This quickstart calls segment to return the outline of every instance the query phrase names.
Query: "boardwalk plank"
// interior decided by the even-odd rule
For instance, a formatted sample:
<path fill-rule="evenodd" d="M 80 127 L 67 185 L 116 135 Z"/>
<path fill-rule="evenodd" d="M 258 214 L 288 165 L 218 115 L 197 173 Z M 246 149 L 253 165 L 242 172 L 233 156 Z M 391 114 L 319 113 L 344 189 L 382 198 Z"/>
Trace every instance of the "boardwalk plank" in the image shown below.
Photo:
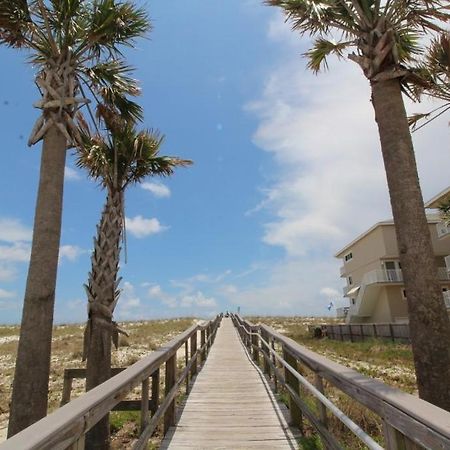
<path fill-rule="evenodd" d="M 240 341 L 237 333 L 230 319 L 224 319 L 204 367 L 197 377 L 188 397 L 182 407 L 182 411 L 176 426 L 171 427 L 161 446 L 161 450 L 252 449 L 293 450 L 298 447 L 295 437 L 285 419 L 286 406 L 278 404 L 265 379 L 261 372 L 249 358 Z"/>

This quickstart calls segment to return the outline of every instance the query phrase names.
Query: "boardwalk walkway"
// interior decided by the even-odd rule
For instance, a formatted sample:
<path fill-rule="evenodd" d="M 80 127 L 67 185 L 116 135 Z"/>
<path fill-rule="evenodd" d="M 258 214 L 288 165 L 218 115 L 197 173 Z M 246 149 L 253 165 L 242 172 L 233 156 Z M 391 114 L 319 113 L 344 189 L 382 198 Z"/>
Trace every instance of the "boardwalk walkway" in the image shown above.
<path fill-rule="evenodd" d="M 160 448 L 166 450 L 234 449 L 255 449 L 292 450 L 298 448 L 296 441 L 285 420 L 280 406 L 274 397 L 264 377 L 247 355 L 240 341 L 231 319 L 225 318 L 219 328 L 215 342 L 204 366 L 194 383 L 176 426 L 170 429 Z"/>

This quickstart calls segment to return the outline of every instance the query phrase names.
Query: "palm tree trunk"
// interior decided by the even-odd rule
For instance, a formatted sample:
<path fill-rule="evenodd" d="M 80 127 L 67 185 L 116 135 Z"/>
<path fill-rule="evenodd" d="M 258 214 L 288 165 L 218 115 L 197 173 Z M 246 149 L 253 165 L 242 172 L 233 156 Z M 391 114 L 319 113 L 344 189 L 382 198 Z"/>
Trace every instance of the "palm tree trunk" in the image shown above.
<path fill-rule="evenodd" d="M 89 390 L 109 379 L 111 374 L 111 341 L 113 330 L 112 316 L 118 294 L 117 287 L 118 283 L 117 276 L 119 267 L 120 249 L 120 242 L 123 226 L 123 193 L 119 192 L 109 192 L 94 242 L 94 251 L 92 257 L 92 268 L 86 288 L 89 305 L 89 317 L 85 333 L 85 355 L 87 359 L 86 370 L 86 390 Z M 107 415 L 87 434 L 86 443 L 86 449 L 109 449 L 109 415 Z"/>
<path fill-rule="evenodd" d="M 398 79 L 377 82 L 372 82 L 372 100 L 379 131 L 393 214 L 408 304 L 411 339 L 419 394 L 421 398 L 440 407 L 450 411 L 450 323 L 444 303 L 442 291 L 437 275 L 437 268 L 434 255 L 419 182 L 413 146 Z"/>
<path fill-rule="evenodd" d="M 55 125 L 49 129 L 44 138 L 41 160 L 39 186 L 35 214 L 31 255 L 26 286 L 18 350 L 13 386 L 8 431 L 8 437 L 12 436 L 47 415 L 48 394 L 54 302 L 61 230 L 64 172 L 67 146 L 66 139 Z"/>

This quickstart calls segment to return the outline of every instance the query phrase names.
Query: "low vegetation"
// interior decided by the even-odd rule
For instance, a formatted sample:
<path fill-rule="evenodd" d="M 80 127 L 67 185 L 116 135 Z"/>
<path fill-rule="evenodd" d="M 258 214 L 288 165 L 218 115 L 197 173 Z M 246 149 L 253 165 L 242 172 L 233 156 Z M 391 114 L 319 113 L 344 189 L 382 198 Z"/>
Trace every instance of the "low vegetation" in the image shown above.
<path fill-rule="evenodd" d="M 196 321 L 192 318 L 183 318 L 181 319 L 129 322 L 121 323 L 120 327 L 128 333 L 129 337 L 121 336 L 119 349 L 114 351 L 112 355 L 112 367 L 125 367 L 135 362 L 188 328 Z M 54 326 L 49 391 L 49 412 L 58 408 L 61 400 L 64 368 L 70 368 L 85 367 L 81 360 L 84 325 L 72 324 Z M 0 326 L 0 371 L 3 375 L 0 379 L 0 440 L 5 439 L 15 359 L 19 335 L 19 326 Z M 112 426 L 114 431 L 118 431 L 118 424 L 128 422 L 129 424 L 113 438 L 116 448 L 126 448 L 125 442 L 133 436 L 133 431 L 139 425 L 139 419 L 135 420 L 133 413 L 126 413 L 118 412 L 112 414 Z M 85 380 L 74 379 L 72 387 L 72 399 L 80 395 L 85 391 Z M 119 437 L 121 443 L 117 442 Z"/>

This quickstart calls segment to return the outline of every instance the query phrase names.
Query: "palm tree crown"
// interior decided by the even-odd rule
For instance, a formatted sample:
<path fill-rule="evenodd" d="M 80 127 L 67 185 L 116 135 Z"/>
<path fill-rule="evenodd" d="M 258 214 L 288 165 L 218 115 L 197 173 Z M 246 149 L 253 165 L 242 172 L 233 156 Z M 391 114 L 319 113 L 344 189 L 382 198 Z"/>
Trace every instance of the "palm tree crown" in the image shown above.
<path fill-rule="evenodd" d="M 159 150 L 164 138 L 158 131 L 150 130 L 137 131 L 134 124 L 121 120 L 119 125 L 108 125 L 110 131 L 105 137 L 101 134 L 92 134 L 86 122 L 81 121 L 81 130 L 82 144 L 77 153 L 77 166 L 86 169 L 92 178 L 100 181 L 104 187 L 117 191 L 123 191 L 128 185 L 137 183 L 147 176 L 169 176 L 173 174 L 175 168 L 192 164 L 191 160 L 186 160 L 170 156 L 159 156 Z"/>
<path fill-rule="evenodd" d="M 42 99 L 34 104 L 43 111 L 35 125 L 28 143 L 32 145 L 41 140 L 52 125 L 56 125 L 73 146 L 79 138 L 77 128 L 73 121 L 76 111 L 84 104 L 89 103 L 85 89 L 96 99 L 100 96 L 107 101 L 115 101 L 121 112 L 136 120 L 141 118 L 141 111 L 139 107 L 132 108 L 125 95 L 137 95 L 139 91 L 135 80 L 128 76 L 130 69 L 121 59 L 120 46 L 130 46 L 134 39 L 146 33 L 151 27 L 145 9 L 137 8 L 131 1 L 99 0 L 92 1 L 80 0 L 55 0 L 44 2 L 44 0 L 0 0 L 0 44 L 5 44 L 12 47 L 28 49 L 31 53 L 29 61 L 38 68 L 36 82 L 42 94 Z"/>
<path fill-rule="evenodd" d="M 306 54 L 309 59 L 308 67 L 316 72 L 327 65 L 327 56 L 333 54 L 341 58 L 345 56 L 344 51 L 348 49 L 354 49 L 348 58 L 358 63 L 367 78 L 374 81 L 403 77 L 406 85 L 411 74 L 406 66 L 413 62 L 422 49 L 418 39 L 426 32 L 442 30 L 438 22 L 448 21 L 450 16 L 441 0 L 422 1 L 418 0 L 408 1 L 355 0 L 266 0 L 266 4 L 283 7 L 288 19 L 292 24 L 292 28 L 300 33 L 315 36 L 313 46 Z"/>

